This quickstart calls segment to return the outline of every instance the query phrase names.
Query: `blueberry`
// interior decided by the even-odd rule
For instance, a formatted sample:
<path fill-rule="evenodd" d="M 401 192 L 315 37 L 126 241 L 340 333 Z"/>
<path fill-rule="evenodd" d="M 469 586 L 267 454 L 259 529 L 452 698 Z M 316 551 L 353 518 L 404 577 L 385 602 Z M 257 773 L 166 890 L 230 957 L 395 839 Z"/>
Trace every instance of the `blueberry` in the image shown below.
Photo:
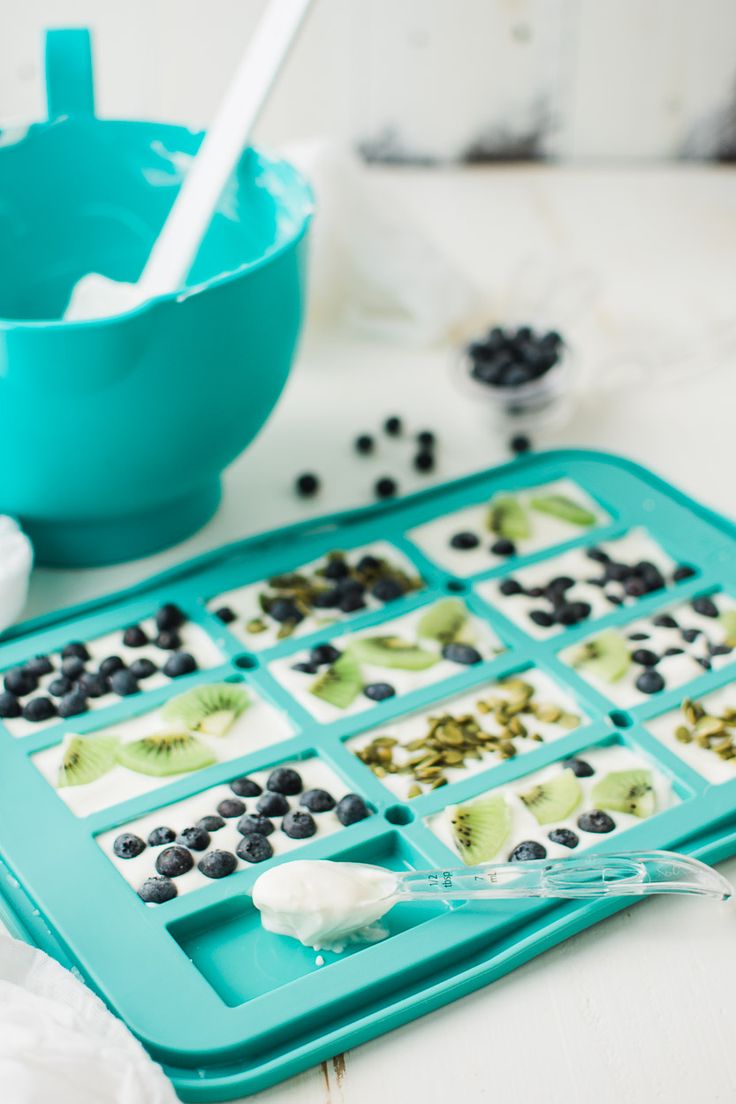
<path fill-rule="evenodd" d="M 137 892 L 139 896 L 145 903 L 160 904 L 172 899 L 177 896 L 177 889 L 173 882 L 167 877 L 159 876 L 152 876 L 145 880 Z"/>
<path fill-rule="evenodd" d="M 217 806 L 217 813 L 225 818 L 232 818 L 241 816 L 245 811 L 246 806 L 244 802 L 236 798 L 224 798 Z"/>
<path fill-rule="evenodd" d="M 547 594 L 551 595 L 562 594 L 574 586 L 574 580 L 568 576 L 556 576 L 547 585 L 546 590 Z"/>
<path fill-rule="evenodd" d="M 367 455 L 373 452 L 374 448 L 374 440 L 372 436 L 368 434 L 360 434 L 355 440 L 354 444 L 357 452 L 363 455 Z"/>
<path fill-rule="evenodd" d="M 676 655 L 684 654 L 684 649 L 677 647 L 670 647 L 665 650 L 662 657 L 668 657 Z"/>
<path fill-rule="evenodd" d="M 726 644 L 709 644 L 708 646 L 710 654 L 713 656 L 720 656 L 729 654 L 733 651 L 732 647 Z"/>
<path fill-rule="evenodd" d="M 215 615 L 223 624 L 229 624 L 236 620 L 236 614 L 229 606 L 222 606 L 215 611 Z"/>
<path fill-rule="evenodd" d="M 677 565 L 673 573 L 673 581 L 677 582 L 682 581 L 688 578 L 695 576 L 696 572 L 694 568 L 688 565 Z"/>
<path fill-rule="evenodd" d="M 395 696 L 396 692 L 394 687 L 390 684 L 385 682 L 378 682 L 365 685 L 363 688 L 363 694 L 372 701 L 380 702 Z"/>
<path fill-rule="evenodd" d="M 502 538 L 494 542 L 494 543 L 491 547 L 491 552 L 495 555 L 504 557 L 514 555 L 516 554 L 516 548 L 514 544 L 510 539 Z"/>
<path fill-rule="evenodd" d="M 452 642 L 443 646 L 442 651 L 443 658 L 449 661 L 463 665 L 473 665 L 482 662 L 482 656 L 475 648 L 470 645 L 456 642 Z"/>
<path fill-rule="evenodd" d="M 49 683 L 47 690 L 53 697 L 61 697 L 70 692 L 74 686 L 73 681 L 62 674 Z"/>
<path fill-rule="evenodd" d="M 658 627 L 676 629 L 679 627 L 677 621 L 670 615 L 666 614 L 662 614 L 652 618 L 652 624 Z"/>
<path fill-rule="evenodd" d="M 340 650 L 328 643 L 325 643 L 314 646 L 310 651 L 309 658 L 310 663 L 319 666 L 333 663 L 340 658 L 341 654 Z"/>
<path fill-rule="evenodd" d="M 80 678 L 78 684 L 79 689 L 86 697 L 95 698 L 101 697 L 108 693 L 110 689 L 110 685 L 109 681 L 105 676 L 98 673 L 86 672 Z"/>
<path fill-rule="evenodd" d="M 176 834 L 170 827 L 164 826 L 159 826 L 151 830 L 148 836 L 148 844 L 153 847 L 165 845 L 174 841 Z"/>
<path fill-rule="evenodd" d="M 39 678 L 51 673 L 55 669 L 48 655 L 40 654 L 27 661 L 25 665 L 25 670 L 33 676 Z"/>
<path fill-rule="evenodd" d="M 237 861 L 235 855 L 228 851 L 222 850 L 213 850 L 203 857 L 198 865 L 198 870 L 205 876 L 212 879 L 217 879 L 225 877 L 233 873 L 237 866 Z"/>
<path fill-rule="evenodd" d="M 83 642 L 76 641 L 68 644 L 63 648 L 61 653 L 62 659 L 72 657 L 76 657 L 84 661 L 90 660 L 90 655 L 87 648 Z"/>
<path fill-rule="evenodd" d="M 197 823 L 197 827 L 202 829 L 207 832 L 216 832 L 225 826 L 225 821 L 221 816 L 215 815 L 204 815 Z"/>
<path fill-rule="evenodd" d="M 519 843 L 512 851 L 508 857 L 508 861 L 513 862 L 523 862 L 544 859 L 547 853 L 545 847 L 536 841 L 532 840 L 527 840 Z"/>
<path fill-rule="evenodd" d="M 99 670 L 102 675 L 109 678 L 116 671 L 124 669 L 125 665 L 122 659 L 116 655 L 112 655 L 107 657 L 100 663 Z"/>
<path fill-rule="evenodd" d="M 649 634 L 645 632 L 636 632 L 629 634 L 628 639 L 632 641 L 641 641 L 649 639 Z"/>
<path fill-rule="evenodd" d="M 36 690 L 38 686 L 38 679 L 24 668 L 19 667 L 9 670 L 4 679 L 4 684 L 5 690 L 19 697 L 26 696 Z"/>
<path fill-rule="evenodd" d="M 385 433 L 390 436 L 397 436 L 401 434 L 403 428 L 401 419 L 397 416 L 390 416 L 384 421 L 383 428 Z"/>
<path fill-rule="evenodd" d="M 296 810 L 288 813 L 283 817 L 281 827 L 285 834 L 291 838 L 298 839 L 305 839 L 314 835 L 316 831 L 316 825 L 314 820 L 310 813 L 300 810 Z"/>
<path fill-rule="evenodd" d="M 602 549 L 596 546 L 592 546 L 586 550 L 587 557 L 596 562 L 607 563 L 611 560 L 609 554 Z"/>
<path fill-rule="evenodd" d="M 60 697 L 57 708 L 59 717 L 66 718 L 81 715 L 88 711 L 88 703 L 85 694 L 76 689 Z"/>
<path fill-rule="evenodd" d="M 563 828 L 554 829 L 547 834 L 550 841 L 559 844 L 568 848 L 573 849 L 579 844 L 579 838 L 574 832 L 569 829 Z"/>
<path fill-rule="evenodd" d="M 336 607 L 340 600 L 340 593 L 336 587 L 324 590 L 318 591 L 312 599 L 312 603 L 315 608 L 326 609 L 331 609 Z"/>
<path fill-rule="evenodd" d="M 632 653 L 631 657 L 634 662 L 645 667 L 651 667 L 656 666 L 660 658 L 657 654 L 650 650 L 643 648 L 639 648 Z"/>
<path fill-rule="evenodd" d="M 333 580 L 339 580 L 349 576 L 349 566 L 341 556 L 336 555 L 329 557 L 325 566 L 322 571 L 324 577 Z"/>
<path fill-rule="evenodd" d="M 155 866 L 158 873 L 169 877 L 176 877 L 188 872 L 194 865 L 194 860 L 189 850 L 185 846 L 168 846 L 156 857 Z"/>
<path fill-rule="evenodd" d="M 178 629 L 185 622 L 186 618 L 181 609 L 176 605 L 172 603 L 166 603 L 160 607 L 155 616 L 156 627 L 161 631 Z"/>
<path fill-rule="evenodd" d="M 267 792 L 260 797 L 256 805 L 257 811 L 267 817 L 282 816 L 289 811 L 289 804 L 286 798 L 283 794 L 274 792 Z"/>
<path fill-rule="evenodd" d="M 312 675 L 317 673 L 318 669 L 317 665 L 309 662 L 301 661 L 291 665 L 291 669 L 303 673 Z"/>
<path fill-rule="evenodd" d="M 636 577 L 631 577 L 625 581 L 623 585 L 625 594 L 629 597 L 640 597 L 647 593 L 649 588 L 643 579 Z"/>
<path fill-rule="evenodd" d="M 394 601 L 400 597 L 405 593 L 404 585 L 397 580 L 390 578 L 383 578 L 376 581 L 371 591 L 372 596 L 379 601 L 384 602 Z"/>
<path fill-rule="evenodd" d="M 691 604 L 693 610 L 700 615 L 710 618 L 716 618 L 720 615 L 716 605 L 709 597 L 700 597 L 693 600 Z"/>
<path fill-rule="evenodd" d="M 266 836 L 270 835 L 274 830 L 274 824 L 269 818 L 263 815 L 251 814 L 245 813 L 239 820 L 237 826 L 238 831 L 244 836 L 256 833 Z"/>
<path fill-rule="evenodd" d="M 300 798 L 299 804 L 314 813 L 321 813 L 335 808 L 336 803 L 332 795 L 323 789 L 315 788 L 304 792 Z"/>
<path fill-rule="evenodd" d="M 251 863 L 259 863 L 267 860 L 271 858 L 273 854 L 272 848 L 266 837 L 259 833 L 253 833 L 242 838 L 237 845 L 236 852 L 239 858 Z"/>
<path fill-rule="evenodd" d="M 695 628 L 690 628 L 682 630 L 681 635 L 684 641 L 688 643 L 693 643 L 701 634 L 702 630 Z"/>
<path fill-rule="evenodd" d="M 380 571 L 382 567 L 382 561 L 377 557 L 369 553 L 362 555 L 356 566 L 356 570 L 364 574 Z"/>
<path fill-rule="evenodd" d="M 23 718 L 31 722 L 38 723 L 48 720 L 57 714 L 57 708 L 50 698 L 41 696 L 30 699 L 23 708 Z"/>
<path fill-rule="evenodd" d="M 417 433 L 416 436 L 417 443 L 424 448 L 433 448 L 436 443 L 436 436 L 434 432 L 428 430 L 424 430 Z"/>
<path fill-rule="evenodd" d="M 615 822 L 605 811 L 595 809 L 580 815 L 577 821 L 578 827 L 585 832 L 601 834 L 611 832 L 615 827 Z"/>
<path fill-rule="evenodd" d="M 113 852 L 118 858 L 125 859 L 130 859 L 136 857 L 144 851 L 146 846 L 145 842 L 139 836 L 126 832 L 117 836 L 113 843 Z"/>
<path fill-rule="evenodd" d="M 83 660 L 76 656 L 70 656 L 63 660 L 61 666 L 62 673 L 68 678 L 73 681 L 79 678 L 85 671 L 85 664 Z"/>
<path fill-rule="evenodd" d="M 134 661 L 130 666 L 130 671 L 137 680 L 144 680 L 156 673 L 157 669 L 156 665 L 148 658 L 143 657 Z"/>
<path fill-rule="evenodd" d="M 508 578 L 502 581 L 499 586 L 500 593 L 505 596 L 511 596 L 523 593 L 523 587 L 516 579 Z"/>
<path fill-rule="evenodd" d="M 636 680 L 635 684 L 638 690 L 645 694 L 652 694 L 657 693 L 664 689 L 665 685 L 665 681 L 661 674 L 655 670 L 649 668 L 642 673 Z"/>
<path fill-rule="evenodd" d="M 201 851 L 206 849 L 211 842 L 209 834 L 206 830 L 198 826 L 192 826 L 182 830 L 177 837 L 176 843 L 192 850 Z"/>
<path fill-rule="evenodd" d="M 451 547 L 457 550 L 471 550 L 475 548 L 479 545 L 480 541 L 479 537 L 475 533 L 468 531 L 460 531 L 452 536 L 449 543 Z"/>
<path fill-rule="evenodd" d="M 368 817 L 370 812 L 364 800 L 357 794 L 349 793 L 342 798 L 337 804 L 335 810 L 337 818 L 343 826 L 348 826 Z"/>
<path fill-rule="evenodd" d="M 177 630 L 162 630 L 157 636 L 155 640 L 155 645 L 160 649 L 170 651 L 178 650 L 182 644 L 181 636 Z"/>
<path fill-rule="evenodd" d="M 586 761 L 576 757 L 565 760 L 561 765 L 563 768 L 572 770 L 576 777 L 590 777 L 595 773 L 594 768 Z"/>
<path fill-rule="evenodd" d="M 554 617 L 549 612 L 539 609 L 537 610 L 532 610 L 529 614 L 530 619 L 536 624 L 543 628 L 551 627 L 554 622 Z"/>
<path fill-rule="evenodd" d="M 310 497 L 317 493 L 320 485 L 318 477 L 313 473 L 307 472 L 299 475 L 295 481 L 295 488 L 298 495 L 302 497 Z"/>
<path fill-rule="evenodd" d="M 114 672 L 110 677 L 110 685 L 113 692 L 120 696 L 128 696 L 136 693 L 139 689 L 138 682 L 129 670 L 123 669 Z"/>
<path fill-rule="evenodd" d="M 303 788 L 303 784 L 302 779 L 298 772 L 290 768 L 280 767 L 273 770 L 268 777 L 266 785 L 268 790 L 276 793 L 288 795 L 294 795 L 300 793 Z"/>
<path fill-rule="evenodd" d="M 413 465 L 416 470 L 420 472 L 428 472 L 433 470 L 435 466 L 435 458 L 433 452 L 422 448 L 415 456 L 413 460 Z"/>
<path fill-rule="evenodd" d="M 628 577 L 631 572 L 629 565 L 609 560 L 605 566 L 605 576 L 608 581 L 618 582 L 622 582 Z"/>
<path fill-rule="evenodd" d="M 531 380 L 531 374 L 526 366 L 521 364 L 514 364 L 504 372 L 503 376 L 500 382 L 502 386 L 512 388 L 522 386 Z"/>
<path fill-rule="evenodd" d="M 6 690 L 0 693 L 0 718 L 12 718 L 21 716 L 22 712 L 21 706 L 14 694 Z"/>
<path fill-rule="evenodd" d="M 252 779 L 247 777 L 240 777 L 230 782 L 230 787 L 233 792 L 241 797 L 252 797 L 259 796 L 262 792 L 262 787 Z"/>
<path fill-rule="evenodd" d="M 509 443 L 510 450 L 515 454 L 522 454 L 531 450 L 531 440 L 526 434 L 517 434 L 512 437 Z"/>
<path fill-rule="evenodd" d="M 374 493 L 377 498 L 384 499 L 393 497 L 397 494 L 398 488 L 396 481 L 390 477 L 382 477 L 375 482 L 374 487 Z"/>
<path fill-rule="evenodd" d="M 605 596 L 609 603 L 615 606 L 622 606 L 623 602 L 622 598 L 612 593 L 607 592 Z"/>
<path fill-rule="evenodd" d="M 280 623 L 292 622 L 297 623 L 303 620 L 303 615 L 293 600 L 285 598 L 276 598 L 269 606 L 268 611 L 269 615 L 275 620 Z"/>
<path fill-rule="evenodd" d="M 706 657 L 696 657 L 696 662 L 702 666 L 706 670 L 712 670 L 712 664 L 710 660 Z"/>
<path fill-rule="evenodd" d="M 132 648 L 136 648 L 141 647 L 148 643 L 148 637 L 146 633 L 140 625 L 134 625 L 129 627 L 124 631 L 122 641 L 125 646 Z"/>
<path fill-rule="evenodd" d="M 176 678 L 191 673 L 197 669 L 197 664 L 195 659 L 190 653 L 183 651 L 175 651 L 170 654 L 165 663 L 163 669 L 163 673 L 170 678 Z"/>

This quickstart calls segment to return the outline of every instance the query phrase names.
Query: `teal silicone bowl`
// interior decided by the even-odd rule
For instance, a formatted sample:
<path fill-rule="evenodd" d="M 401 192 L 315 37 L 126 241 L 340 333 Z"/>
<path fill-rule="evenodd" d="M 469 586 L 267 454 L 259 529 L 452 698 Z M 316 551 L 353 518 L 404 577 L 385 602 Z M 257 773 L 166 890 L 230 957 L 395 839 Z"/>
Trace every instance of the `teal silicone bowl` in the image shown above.
<path fill-rule="evenodd" d="M 60 319 L 76 280 L 91 270 L 122 281 L 136 281 L 178 190 L 182 170 L 203 139 L 185 128 L 150 122 L 98 120 L 94 113 L 88 32 L 55 30 L 46 36 L 46 67 L 49 120 L 20 134 L 0 133 L 0 512 L 18 516 L 33 541 L 39 563 L 74 566 L 110 563 L 149 554 L 188 536 L 210 518 L 219 503 L 221 471 L 253 440 L 276 403 L 289 373 L 303 315 L 307 234 L 313 207 L 310 188 L 290 164 L 248 148 L 212 222 L 184 289 L 120 316 L 93 322 L 64 323 Z"/>

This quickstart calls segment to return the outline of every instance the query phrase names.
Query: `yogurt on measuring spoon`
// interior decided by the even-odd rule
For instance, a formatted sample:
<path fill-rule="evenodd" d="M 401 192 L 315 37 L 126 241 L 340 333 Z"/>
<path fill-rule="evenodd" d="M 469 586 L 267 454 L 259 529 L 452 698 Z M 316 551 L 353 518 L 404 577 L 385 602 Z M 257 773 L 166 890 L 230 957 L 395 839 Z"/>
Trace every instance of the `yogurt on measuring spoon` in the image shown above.
<path fill-rule="evenodd" d="M 296 860 L 281 864 L 263 873 L 255 882 L 252 894 L 253 903 L 260 912 L 264 928 L 276 934 L 287 935 L 316 950 L 340 952 L 351 942 L 376 942 L 386 937 L 389 933 L 377 923 L 393 905 L 397 879 L 391 871 L 366 864 L 337 862 L 326 860 Z"/>

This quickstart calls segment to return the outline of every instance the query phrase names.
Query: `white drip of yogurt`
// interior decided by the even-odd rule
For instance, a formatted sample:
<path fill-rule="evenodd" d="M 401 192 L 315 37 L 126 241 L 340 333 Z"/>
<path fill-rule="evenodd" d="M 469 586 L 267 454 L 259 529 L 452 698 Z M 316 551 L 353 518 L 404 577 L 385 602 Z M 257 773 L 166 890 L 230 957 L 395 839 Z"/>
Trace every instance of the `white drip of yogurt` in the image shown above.
<path fill-rule="evenodd" d="M 260 911 L 263 927 L 273 933 L 292 937 L 316 951 L 325 950 L 340 952 L 351 942 L 377 942 L 389 933 L 377 923 L 393 905 L 397 878 L 391 871 L 370 865 L 322 860 L 296 860 L 276 866 L 262 874 L 255 882 L 252 893 L 253 905 Z"/>

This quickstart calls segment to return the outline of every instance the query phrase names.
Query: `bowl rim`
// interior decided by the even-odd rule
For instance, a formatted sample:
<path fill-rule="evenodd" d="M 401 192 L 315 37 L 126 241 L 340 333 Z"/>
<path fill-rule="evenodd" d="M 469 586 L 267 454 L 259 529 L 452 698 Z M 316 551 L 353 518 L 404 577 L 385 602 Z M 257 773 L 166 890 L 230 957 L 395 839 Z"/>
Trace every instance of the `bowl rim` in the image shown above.
<path fill-rule="evenodd" d="M 260 160 L 272 166 L 286 166 L 292 173 L 297 194 L 301 193 L 302 207 L 299 225 L 293 234 L 260 257 L 245 262 L 232 270 L 199 282 L 195 285 L 149 298 L 139 305 L 114 315 L 93 319 L 68 320 L 61 318 L 53 319 L 16 319 L 0 316 L 0 332 L 15 331 L 57 331 L 66 333 L 77 332 L 87 329 L 113 326 L 145 314 L 162 304 L 170 302 L 182 302 L 209 289 L 226 285 L 275 261 L 284 253 L 299 243 L 307 231 L 315 213 L 315 200 L 313 188 L 301 171 L 288 159 L 270 152 L 268 148 L 250 143 L 243 151 L 252 150 Z M 31 135 L 57 126 L 72 123 L 137 127 L 154 130 L 158 133 L 185 134 L 193 138 L 204 138 L 205 130 L 192 130 L 186 126 L 152 120 L 118 119 L 101 119 L 94 117 L 89 120 L 72 119 L 67 116 L 48 122 L 38 122 L 26 127 L 12 127 L 0 128 L 0 134 L 17 130 L 20 134 L 19 141 L 0 146 L 0 156 L 18 145 Z"/>

